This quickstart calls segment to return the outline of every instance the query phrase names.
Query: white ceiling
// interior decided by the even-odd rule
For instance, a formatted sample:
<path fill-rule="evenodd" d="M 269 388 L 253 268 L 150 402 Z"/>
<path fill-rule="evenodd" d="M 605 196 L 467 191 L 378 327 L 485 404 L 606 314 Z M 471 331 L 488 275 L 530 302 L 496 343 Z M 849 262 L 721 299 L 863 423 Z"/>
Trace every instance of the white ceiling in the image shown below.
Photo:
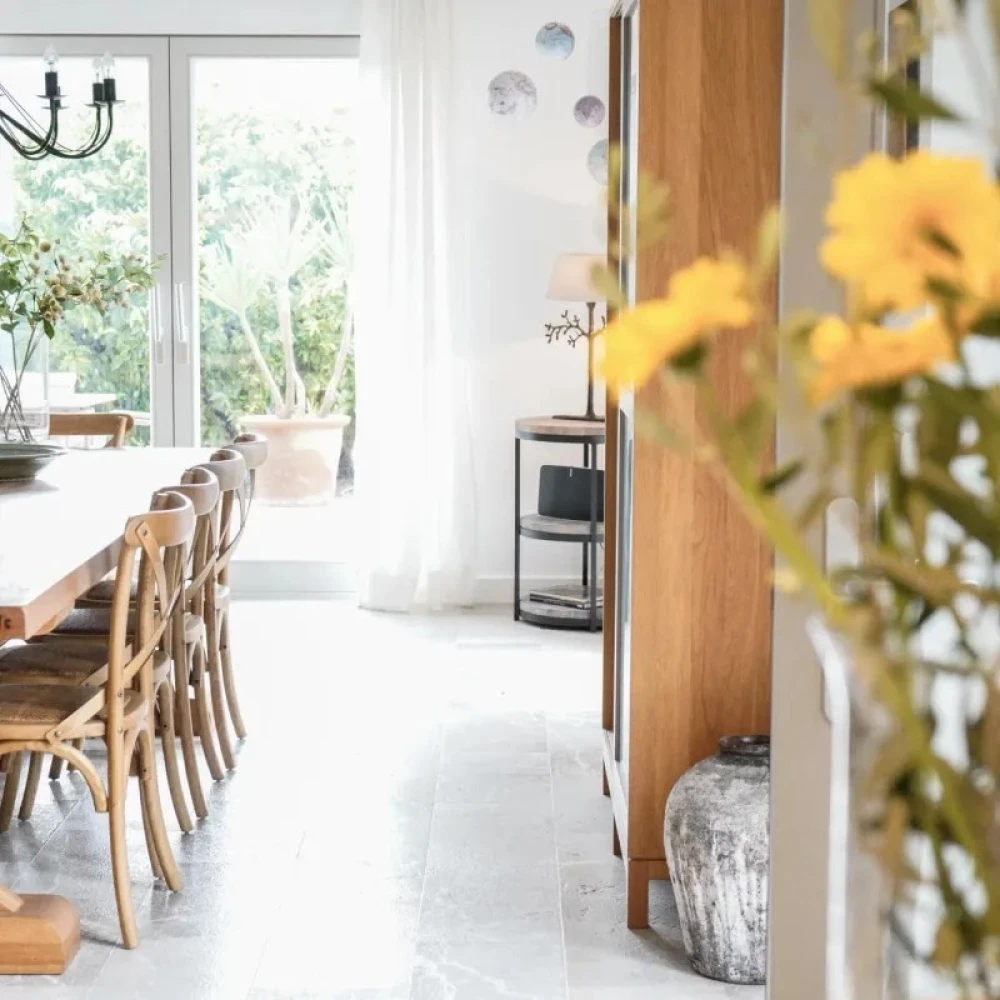
<path fill-rule="evenodd" d="M 88 34 L 291 35 L 299 34 L 316 35 L 359 34 L 362 0 L 257 0 L 172 0 L 168 3 L 138 0 L 3 0 L 3 34 Z"/>

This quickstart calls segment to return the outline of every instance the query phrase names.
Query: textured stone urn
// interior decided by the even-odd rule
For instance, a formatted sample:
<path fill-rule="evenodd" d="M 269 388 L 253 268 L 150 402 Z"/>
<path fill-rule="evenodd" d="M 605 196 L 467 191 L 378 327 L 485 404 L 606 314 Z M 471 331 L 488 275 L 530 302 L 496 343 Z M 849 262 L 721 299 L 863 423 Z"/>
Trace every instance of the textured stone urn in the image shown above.
<path fill-rule="evenodd" d="M 699 974 L 713 979 L 740 984 L 764 984 L 766 965 L 769 843 L 770 740 L 766 737 L 731 737 L 720 741 L 720 753 L 695 765 L 677 782 L 668 799 L 664 824 L 665 848 L 679 913 L 685 947 L 691 964 Z"/>

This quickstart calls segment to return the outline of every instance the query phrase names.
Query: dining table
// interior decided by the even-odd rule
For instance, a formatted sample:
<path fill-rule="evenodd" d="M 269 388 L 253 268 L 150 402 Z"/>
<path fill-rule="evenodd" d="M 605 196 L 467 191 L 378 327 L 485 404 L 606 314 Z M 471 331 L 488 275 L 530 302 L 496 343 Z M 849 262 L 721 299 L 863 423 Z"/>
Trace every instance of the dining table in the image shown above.
<path fill-rule="evenodd" d="M 0 642 L 31 638 L 49 631 L 72 608 L 76 599 L 116 568 L 127 518 L 148 510 L 154 491 L 179 482 L 185 469 L 211 457 L 210 448 L 125 448 L 69 451 L 56 458 L 30 482 L 0 482 Z M 59 974 L 67 968 L 80 945 L 79 914 L 71 901 L 52 895 L 21 894 L 0 884 L 0 974 Z"/>

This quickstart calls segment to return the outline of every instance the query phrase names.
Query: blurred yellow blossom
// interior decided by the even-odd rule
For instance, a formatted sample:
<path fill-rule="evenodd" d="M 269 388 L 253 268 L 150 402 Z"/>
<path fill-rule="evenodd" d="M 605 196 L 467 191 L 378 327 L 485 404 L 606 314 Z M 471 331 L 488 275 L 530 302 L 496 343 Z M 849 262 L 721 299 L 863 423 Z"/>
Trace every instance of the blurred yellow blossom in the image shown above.
<path fill-rule="evenodd" d="M 904 329 L 892 329 L 864 323 L 854 330 L 841 317 L 829 316 L 819 322 L 811 334 L 810 349 L 816 366 L 811 383 L 811 399 L 817 406 L 842 390 L 895 384 L 911 376 L 928 372 L 939 364 L 955 359 L 955 346 L 952 338 L 937 316 L 931 315 Z"/>
<path fill-rule="evenodd" d="M 943 282 L 977 295 L 995 283 L 1000 259 L 1000 191 L 977 158 L 938 155 L 919 150 L 900 161 L 878 152 L 838 175 L 825 218 L 832 232 L 821 248 L 821 259 L 829 272 L 849 285 L 866 309 L 911 309 L 929 301 L 928 280 Z"/>
<path fill-rule="evenodd" d="M 667 298 L 648 301 L 620 315 L 606 330 L 601 371 L 614 391 L 645 383 L 661 365 L 723 329 L 741 329 L 751 324 L 754 314 L 748 291 L 749 279 L 745 266 L 736 259 L 717 260 L 703 257 L 671 276 Z"/>

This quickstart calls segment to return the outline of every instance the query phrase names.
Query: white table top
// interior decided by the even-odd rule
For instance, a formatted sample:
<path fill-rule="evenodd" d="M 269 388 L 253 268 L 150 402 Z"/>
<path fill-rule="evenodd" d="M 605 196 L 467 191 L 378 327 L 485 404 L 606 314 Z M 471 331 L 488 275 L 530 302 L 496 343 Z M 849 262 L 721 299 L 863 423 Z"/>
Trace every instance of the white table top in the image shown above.
<path fill-rule="evenodd" d="M 208 458 L 212 449 L 137 449 L 72 451 L 56 459 L 32 484 L 0 484 L 0 638 L 31 637 L 72 606 L 73 601 L 115 567 L 122 533 L 127 518 L 148 509 L 153 491 L 177 483 L 185 469 Z"/>

